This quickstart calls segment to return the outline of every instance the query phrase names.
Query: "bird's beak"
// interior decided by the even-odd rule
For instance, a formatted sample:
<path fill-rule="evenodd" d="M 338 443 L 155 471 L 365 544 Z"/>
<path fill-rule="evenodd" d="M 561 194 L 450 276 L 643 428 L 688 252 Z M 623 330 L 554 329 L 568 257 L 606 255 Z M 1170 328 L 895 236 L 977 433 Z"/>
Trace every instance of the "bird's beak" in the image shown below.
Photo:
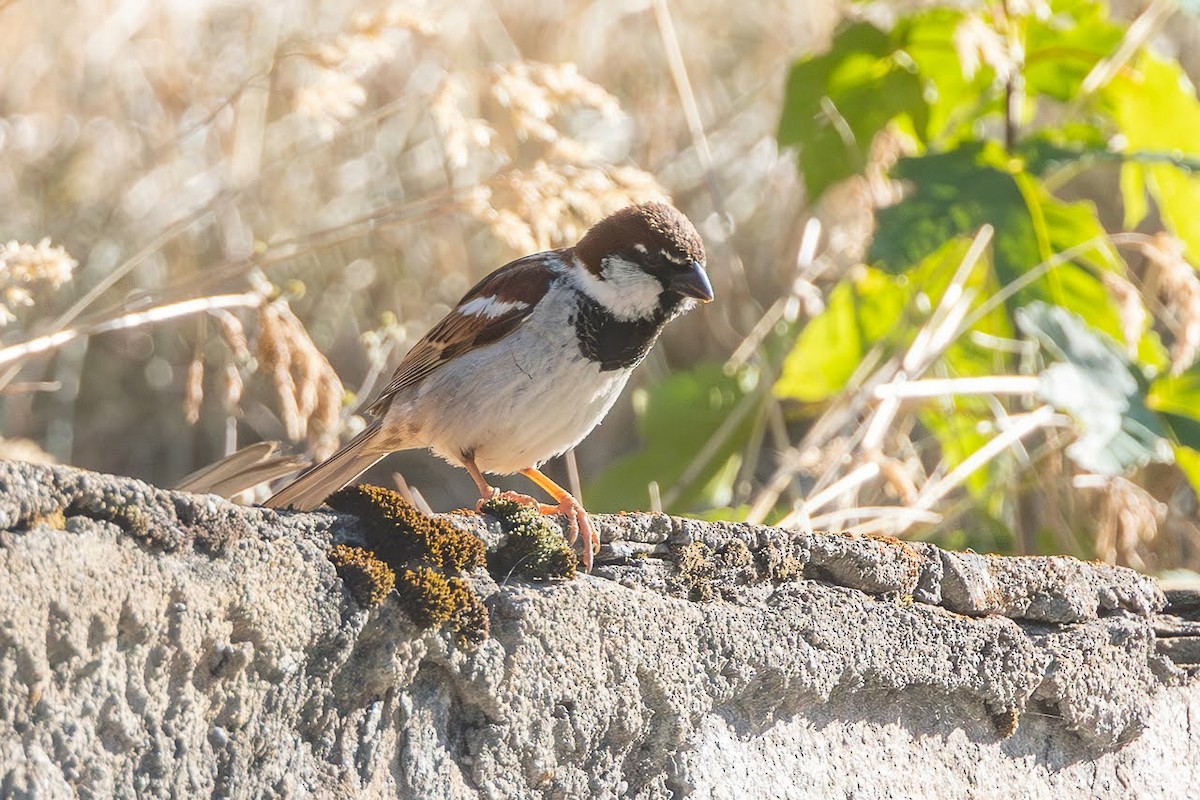
<path fill-rule="evenodd" d="M 668 288 L 672 291 L 683 296 L 695 298 L 705 303 L 710 302 L 714 299 L 714 292 L 708 277 L 703 267 L 700 263 L 693 261 L 686 270 L 674 273 L 670 279 Z"/>

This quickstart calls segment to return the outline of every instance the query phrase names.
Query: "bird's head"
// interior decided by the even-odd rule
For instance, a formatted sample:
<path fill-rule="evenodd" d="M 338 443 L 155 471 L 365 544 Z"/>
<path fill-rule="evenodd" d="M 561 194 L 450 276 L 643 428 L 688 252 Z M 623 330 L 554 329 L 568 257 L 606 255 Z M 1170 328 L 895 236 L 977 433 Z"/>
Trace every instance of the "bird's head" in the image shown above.
<path fill-rule="evenodd" d="M 673 316 L 694 306 L 696 301 L 709 302 L 715 296 L 705 269 L 706 259 L 703 243 L 691 222 L 679 211 L 665 203 L 650 202 L 628 207 L 609 216 L 594 225 L 575 246 L 574 253 L 581 267 L 583 290 L 619 318 L 632 319 Z"/>

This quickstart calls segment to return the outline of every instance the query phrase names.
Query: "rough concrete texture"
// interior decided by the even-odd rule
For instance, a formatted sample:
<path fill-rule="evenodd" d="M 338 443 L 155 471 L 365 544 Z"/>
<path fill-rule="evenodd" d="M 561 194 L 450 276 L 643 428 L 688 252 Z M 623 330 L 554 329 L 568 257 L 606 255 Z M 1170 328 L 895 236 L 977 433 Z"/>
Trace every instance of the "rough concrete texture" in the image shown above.
<path fill-rule="evenodd" d="M 496 580 L 481 570 L 471 578 L 491 613 L 491 637 L 479 645 L 460 645 L 447 632 L 416 630 L 393 597 L 369 611 L 355 602 L 324 555 L 332 542 L 355 538 L 355 518 L 329 513 L 285 514 L 155 489 L 140 481 L 9 462 L 0 472 L 0 797 L 402 797 L 427 798 L 1190 797 L 1200 783 L 1200 746 L 1189 727 L 1200 712 L 1200 686 L 1194 678 L 1199 604 L 1191 594 L 1165 598 L 1152 581 L 1129 571 L 1066 559 L 1004 558 L 945 552 L 928 545 L 700 522 L 643 514 L 598 518 L 605 546 L 593 575 L 547 585 Z M 463 516 L 494 547 L 500 536 L 497 523 Z"/>

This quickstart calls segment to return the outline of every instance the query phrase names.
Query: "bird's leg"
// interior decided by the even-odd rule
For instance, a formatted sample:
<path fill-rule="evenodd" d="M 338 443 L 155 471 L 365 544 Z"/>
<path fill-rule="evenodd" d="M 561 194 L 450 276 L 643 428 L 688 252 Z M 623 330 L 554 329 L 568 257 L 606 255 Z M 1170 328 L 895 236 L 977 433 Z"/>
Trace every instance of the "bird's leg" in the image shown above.
<path fill-rule="evenodd" d="M 479 511 L 482 505 L 490 500 L 500 498 L 511 500 L 527 506 L 536 506 L 541 513 L 558 513 L 557 506 L 549 506 L 539 503 L 535 498 L 513 492 L 502 492 L 497 488 L 490 485 L 471 456 L 464 455 L 461 462 L 476 484 L 481 496 L 476 505 L 476 510 Z M 544 509 L 552 509 L 548 511 Z"/>
<path fill-rule="evenodd" d="M 600 543 L 598 536 L 581 504 L 568 492 L 534 467 L 520 471 L 527 477 L 558 501 L 558 506 L 538 504 L 539 511 L 544 514 L 562 514 L 568 521 L 568 542 L 573 544 L 578 535 L 583 538 L 583 563 L 586 572 L 591 570 L 594 555 L 599 551 Z"/>
<path fill-rule="evenodd" d="M 462 464 L 474 481 L 480 493 L 481 498 L 476 505 L 477 511 L 483 503 L 494 498 L 499 494 L 499 490 L 489 484 L 475 462 L 473 456 L 464 453 L 462 457 Z"/>

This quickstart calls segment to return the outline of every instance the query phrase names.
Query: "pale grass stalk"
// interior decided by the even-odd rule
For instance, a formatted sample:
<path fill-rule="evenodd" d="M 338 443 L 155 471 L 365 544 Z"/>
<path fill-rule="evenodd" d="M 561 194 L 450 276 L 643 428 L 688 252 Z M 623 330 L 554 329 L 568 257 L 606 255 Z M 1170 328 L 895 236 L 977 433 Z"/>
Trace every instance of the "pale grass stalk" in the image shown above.
<path fill-rule="evenodd" d="M 793 283 L 793 289 L 790 294 L 776 300 L 737 347 L 724 365 L 725 370 L 734 371 L 745 365 L 757 352 L 762 343 L 780 320 L 787 317 L 787 309 L 799 299 L 798 288 L 802 285 L 811 286 L 811 282 L 817 275 L 809 273 L 815 263 L 815 256 L 821 233 L 821 222 L 815 217 L 811 217 L 805 225 L 797 257 L 797 276 Z"/>
<path fill-rule="evenodd" d="M 1137 233 L 1124 233 L 1098 236 L 1058 253 L 1036 265 L 992 295 L 962 321 L 956 332 L 960 335 L 970 329 L 980 320 L 1013 297 L 1022 290 L 1037 281 L 1051 270 L 1068 263 L 1106 241 L 1115 245 L 1142 246 L 1153 241 L 1153 237 Z"/>
<path fill-rule="evenodd" d="M 737 505 L 740 487 L 748 487 L 753 485 L 757 468 L 760 463 L 768 428 L 779 414 L 778 402 L 768 390 L 764 397 L 764 405 L 761 411 L 752 418 L 740 466 L 734 481 L 734 496 L 731 500 L 731 505 Z"/>
<path fill-rule="evenodd" d="M 777 299 L 739 344 L 723 366 L 727 372 L 733 372 L 745 365 L 758 351 L 759 347 L 776 325 L 783 317 L 788 304 L 792 300 L 791 296 Z"/>
<path fill-rule="evenodd" d="M 227 413 L 225 420 L 225 425 L 223 447 L 223 453 L 226 457 L 237 451 L 237 437 L 238 431 L 237 424 L 238 420 L 236 415 L 232 413 Z"/>
<path fill-rule="evenodd" d="M 120 280 L 163 248 L 169 242 L 183 233 L 211 212 L 221 198 L 227 199 L 231 196 L 227 194 L 216 198 L 204 208 L 196 211 L 169 226 L 131 257 L 111 271 L 54 321 L 52 327 L 61 333 L 73 321 L 94 302 Z M 9 384 L 18 375 L 19 367 L 13 365 L 0 376 L 0 389 Z M 65 340 L 51 344 L 40 352 L 58 347 L 77 337 L 73 336 Z M 6 361 L 0 359 L 0 365 L 18 361 L 27 356 L 20 356 Z M 0 352 L 1 356 L 9 348 L 4 348 Z"/>
<path fill-rule="evenodd" d="M 904 523 L 906 528 L 915 523 L 938 524 L 943 520 L 943 515 L 931 512 L 923 512 L 912 509 L 905 509 L 901 507 L 889 507 L 893 508 L 901 508 L 905 513 L 896 517 L 886 516 L 876 517 L 844 529 L 842 533 L 853 535 L 885 534 L 890 535 L 898 523 Z"/>
<path fill-rule="evenodd" d="M 431 516 L 436 513 L 429 504 L 418 489 L 407 482 L 401 473 L 397 472 L 392 473 L 393 482 L 399 494 L 422 513 Z"/>
<path fill-rule="evenodd" d="M 400 472 L 393 472 L 392 475 L 393 484 L 397 493 L 404 499 L 415 506 L 414 500 L 410 486 L 406 480 Z"/>
<path fill-rule="evenodd" d="M 831 513 L 828 517 L 840 514 L 848 518 L 864 515 L 868 512 L 874 512 L 872 518 L 845 531 L 851 533 L 881 532 L 898 536 L 914 524 L 940 522 L 942 516 L 929 510 L 963 483 L 976 471 L 1011 446 L 1018 445 L 1023 438 L 1042 428 L 1067 423 L 1061 420 L 1053 407 L 1045 404 L 1029 414 L 1007 417 L 1011 425 L 965 459 L 954 469 L 940 479 L 925 485 L 914 503 L 909 506 L 887 506 L 879 508 L 854 508 Z M 813 518 L 813 527 L 824 517 Z M 779 525 L 786 525 L 787 519 Z"/>
<path fill-rule="evenodd" d="M 929 509 L 969 478 L 972 474 L 1008 448 L 1041 428 L 1062 424 L 1055 409 L 1049 405 L 1044 405 L 1027 414 L 1010 416 L 1008 420 L 1011 426 L 987 442 L 939 480 L 926 485 L 914 505 L 918 509 Z"/>
<path fill-rule="evenodd" d="M 420 512 L 428 516 L 432 516 L 437 514 L 417 487 L 410 487 L 413 504 Z"/>
<path fill-rule="evenodd" d="M 579 470 L 574 448 L 570 448 L 564 453 L 563 457 L 567 472 L 568 480 L 568 488 L 572 495 L 582 504 L 583 500 L 582 487 Z"/>
<path fill-rule="evenodd" d="M 832 126 L 844 143 L 848 146 L 856 146 L 857 140 L 849 123 L 834 103 L 827 95 L 823 95 L 819 101 L 820 112 Z"/>
<path fill-rule="evenodd" d="M 359 412 L 363 407 L 374 400 L 373 392 L 390 358 L 395 346 L 394 342 L 389 341 L 381 346 L 381 358 L 372 361 L 355 396 L 356 402 L 345 409 L 343 413 L 344 420 Z"/>
<path fill-rule="evenodd" d="M 837 510 L 812 517 L 807 527 L 814 530 L 830 530 L 838 528 L 850 519 L 869 517 L 862 525 L 880 521 L 890 521 L 899 519 L 908 520 L 914 523 L 926 523 L 935 524 L 941 521 L 942 515 L 923 509 L 914 509 L 903 506 L 864 506 L 854 508 Z"/>
<path fill-rule="evenodd" d="M 888 380 L 894 375 L 898 365 L 893 359 L 882 366 L 878 364 L 879 350 L 875 347 L 865 358 L 847 384 L 858 387 L 858 391 L 844 391 L 831 407 L 820 417 L 798 445 L 789 448 L 783 442 L 777 447 L 783 454 L 781 462 L 765 485 L 754 498 L 745 520 L 751 524 L 761 524 L 780 496 L 790 485 L 799 471 L 803 453 L 822 447 L 853 423 L 866 406 L 875 386 Z M 850 442 L 831 462 L 831 466 L 817 481 L 814 490 L 818 491 L 836 478 L 840 464 L 850 457 L 855 442 Z"/>
<path fill-rule="evenodd" d="M 1025 357 L 1032 357 L 1038 350 L 1037 341 L 1013 339 L 993 335 L 978 331 L 971 331 L 969 337 L 972 342 L 983 348 Z"/>
<path fill-rule="evenodd" d="M 723 204 L 715 178 L 713 159 L 677 35 L 666 0 L 654 0 L 653 4 L 656 21 L 673 81 L 680 98 L 689 132 L 705 173 L 707 183 L 716 207 L 722 210 Z"/>
<path fill-rule="evenodd" d="M 931 328 L 932 332 L 925 351 L 921 356 L 916 369 L 906 373 L 914 377 L 923 372 L 955 341 L 966 332 L 960 329 L 960 322 L 967 314 L 976 295 L 972 290 L 961 294 L 958 302 L 948 310 L 937 327 Z"/>
<path fill-rule="evenodd" d="M 869 462 L 859 466 L 829 486 L 807 499 L 776 525 L 780 527 L 794 527 L 800 519 L 811 519 L 811 511 L 822 508 L 880 475 L 882 471 L 881 466 L 875 462 Z"/>
<path fill-rule="evenodd" d="M 866 427 L 860 446 L 862 450 L 871 453 L 878 452 L 888 431 L 893 423 L 900 408 L 900 400 L 895 397 L 880 397 L 878 391 L 886 386 L 904 386 L 906 381 L 904 374 L 900 373 L 889 383 L 876 388 L 874 396 L 881 401 L 873 413 Z"/>
<path fill-rule="evenodd" d="M 918 332 L 901 365 L 905 371 L 918 371 L 940 351 L 935 345 L 935 340 L 949 339 L 953 341 L 954 336 L 943 333 L 940 337 L 936 335 L 946 328 L 953 331 L 956 326 L 947 326 L 947 318 L 953 315 L 956 308 L 969 304 L 965 297 L 965 284 L 995 232 L 993 226 L 984 224 L 977 232 L 927 324 Z"/>
<path fill-rule="evenodd" d="M 54 392 L 59 391 L 62 387 L 61 381 L 32 381 L 28 382 L 13 383 L 0 389 L 0 396 L 17 395 L 38 392 Z"/>
<path fill-rule="evenodd" d="M 967 395 L 1011 395 L 1028 396 L 1036 394 L 1041 380 L 1036 376 L 1008 375 L 928 379 L 900 383 L 896 382 L 881 385 L 875 389 L 874 396 L 883 402 L 917 399 Z"/>
<path fill-rule="evenodd" d="M 120 330 L 132 329 L 218 309 L 258 307 L 263 301 L 262 294 L 255 292 L 198 298 L 159 306 L 141 311 L 128 313 L 111 319 L 58 331 L 0 349 L 0 366 L 16 363 L 36 355 L 60 348 L 66 344 L 79 338 Z"/>
<path fill-rule="evenodd" d="M 1073 118 L 1073 114 L 1087 97 L 1110 82 L 1159 30 L 1163 24 L 1177 9 L 1178 4 L 1177 0 L 1153 0 L 1126 30 L 1122 40 L 1113 54 L 1103 59 L 1096 64 L 1081 83 L 1079 93 L 1072 103 L 1068 118 Z"/>
<path fill-rule="evenodd" d="M 461 190 L 438 192 L 406 203 L 391 203 L 346 220 L 339 224 L 309 234 L 272 241 L 263 252 L 247 257 L 228 260 L 214 265 L 197 276 L 192 276 L 172 287 L 173 291 L 204 291 L 245 274 L 252 269 L 266 270 L 319 251 L 343 245 L 376 232 L 382 225 L 412 222 L 445 210 L 449 206 L 469 193 L 469 187 Z"/>
<path fill-rule="evenodd" d="M 769 394 L 768 415 L 764 429 L 763 443 L 759 446 L 765 446 L 766 436 L 770 436 L 770 443 L 775 451 L 785 453 L 794 452 L 799 459 L 799 451 L 795 449 L 789 450 L 791 446 L 783 406 L 773 394 Z M 787 476 L 781 491 L 789 495 L 789 500 L 794 504 L 803 499 L 803 493 L 794 472 Z M 753 483 L 754 468 L 757 461 L 747 465 L 749 478 Z"/>
<path fill-rule="evenodd" d="M 746 521 L 751 524 L 761 524 L 789 483 L 799 470 L 793 464 L 799 460 L 800 452 L 799 448 L 793 448 L 783 454 L 782 463 L 778 466 L 765 486 L 759 491 L 747 513 Z"/>
<path fill-rule="evenodd" d="M 992 238 L 994 230 L 991 225 L 983 225 L 977 233 L 928 321 L 918 332 L 901 362 L 901 368 L 891 381 L 891 385 L 901 385 L 922 372 L 957 338 L 958 325 L 969 309 L 974 294 L 965 290 L 965 284 Z M 899 399 L 884 397 L 867 424 L 861 444 L 862 451 L 872 452 L 879 449 L 900 408 Z"/>
<path fill-rule="evenodd" d="M 663 513 L 663 504 L 658 482 L 652 480 L 647 485 L 650 510 L 655 513 Z"/>
<path fill-rule="evenodd" d="M 1094 474 L 1075 475 L 1071 481 L 1073 488 L 1082 489 L 1103 489 L 1107 490 L 1110 486 L 1111 481 L 1110 477 Z"/>

